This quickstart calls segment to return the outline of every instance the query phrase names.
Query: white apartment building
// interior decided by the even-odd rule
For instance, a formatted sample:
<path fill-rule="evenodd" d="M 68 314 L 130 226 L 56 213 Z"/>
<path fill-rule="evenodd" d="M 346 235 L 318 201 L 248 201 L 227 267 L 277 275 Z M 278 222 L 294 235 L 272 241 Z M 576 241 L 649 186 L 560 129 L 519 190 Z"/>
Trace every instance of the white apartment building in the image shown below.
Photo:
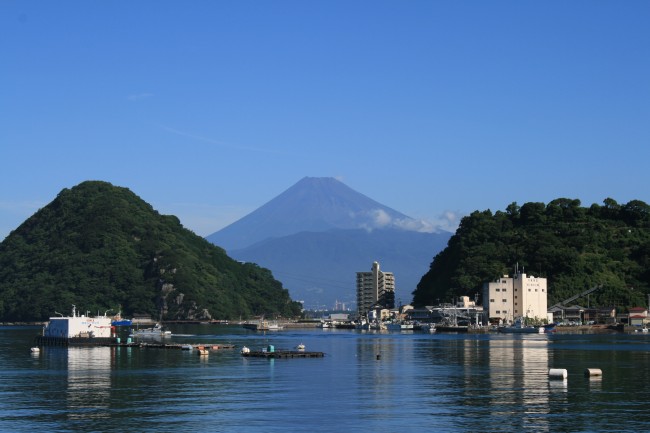
<path fill-rule="evenodd" d="M 547 279 L 533 276 L 528 276 L 524 273 L 517 271 L 513 277 L 505 275 L 493 282 L 484 284 L 483 291 L 483 306 L 489 322 L 494 322 L 499 320 L 503 322 L 510 322 L 519 317 L 526 317 L 541 320 L 547 319 Z"/>
<path fill-rule="evenodd" d="M 375 261 L 373 264 L 370 272 L 357 272 L 356 276 L 357 296 L 357 310 L 358 314 L 363 316 L 367 315 L 370 310 L 379 307 L 389 309 L 394 308 L 395 290 L 395 279 L 393 273 L 381 271 L 379 263 Z"/>

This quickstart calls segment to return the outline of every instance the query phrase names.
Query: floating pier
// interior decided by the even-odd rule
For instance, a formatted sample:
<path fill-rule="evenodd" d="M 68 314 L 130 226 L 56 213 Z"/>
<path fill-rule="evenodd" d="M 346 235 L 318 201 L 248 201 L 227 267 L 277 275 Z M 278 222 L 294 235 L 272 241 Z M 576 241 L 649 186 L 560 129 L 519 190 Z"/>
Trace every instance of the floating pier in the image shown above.
<path fill-rule="evenodd" d="M 48 346 L 77 347 L 87 346 L 86 347 L 98 346 L 119 347 L 161 348 L 162 349 L 181 349 L 185 350 L 198 349 L 214 350 L 227 349 L 232 349 L 236 346 L 232 344 L 177 344 L 154 341 L 133 341 L 130 337 L 125 343 L 119 338 L 76 338 L 54 337 L 38 336 L 35 339 L 35 347 Z"/>
<path fill-rule="evenodd" d="M 251 357 L 273 359 L 280 358 L 278 359 L 295 358 L 321 358 L 325 356 L 323 352 L 294 351 L 283 350 L 271 351 L 246 351 L 242 350 L 241 355 L 244 357 Z"/>
<path fill-rule="evenodd" d="M 133 343 L 117 344 L 116 347 L 135 347 L 146 348 L 169 349 L 187 350 L 191 350 L 195 349 L 199 351 L 217 350 L 228 349 L 234 349 L 236 345 L 230 344 L 215 344 L 211 345 L 201 344 L 173 344 L 161 343 L 143 342 L 138 343 Z"/>

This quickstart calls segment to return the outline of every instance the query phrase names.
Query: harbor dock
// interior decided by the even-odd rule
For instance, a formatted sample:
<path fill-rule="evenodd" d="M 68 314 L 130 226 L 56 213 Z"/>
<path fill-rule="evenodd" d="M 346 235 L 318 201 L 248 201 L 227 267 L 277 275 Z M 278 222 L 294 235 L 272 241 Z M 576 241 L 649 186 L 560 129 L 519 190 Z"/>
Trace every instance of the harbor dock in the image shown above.
<path fill-rule="evenodd" d="M 57 338 L 38 336 L 34 339 L 37 347 L 44 346 L 77 347 L 88 347 L 97 346 L 127 348 L 152 348 L 156 349 L 201 350 L 212 350 L 235 349 L 235 344 L 192 344 L 168 343 L 152 341 L 135 341 L 119 342 L 114 338 L 106 338 L 102 339 L 98 338 L 85 339 L 79 338 Z"/>
<path fill-rule="evenodd" d="M 279 350 L 277 351 L 242 351 L 241 353 L 243 357 L 249 357 L 262 358 L 273 359 L 300 358 L 321 358 L 325 356 L 323 352 L 294 351 L 283 350 Z"/>

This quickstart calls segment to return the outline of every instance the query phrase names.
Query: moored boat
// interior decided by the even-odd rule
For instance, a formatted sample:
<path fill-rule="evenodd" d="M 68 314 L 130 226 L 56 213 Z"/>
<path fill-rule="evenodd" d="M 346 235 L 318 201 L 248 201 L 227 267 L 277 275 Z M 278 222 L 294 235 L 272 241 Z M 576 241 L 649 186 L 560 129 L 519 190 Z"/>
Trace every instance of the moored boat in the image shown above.
<path fill-rule="evenodd" d="M 545 328 L 542 326 L 526 325 L 524 318 L 517 318 L 512 325 L 506 326 L 501 326 L 497 328 L 498 332 L 505 333 L 520 333 L 541 334 L 545 333 Z"/>
<path fill-rule="evenodd" d="M 414 324 L 410 322 L 399 321 L 397 322 L 386 323 L 386 329 L 389 331 L 395 331 L 399 332 L 406 331 L 413 331 L 414 329 Z"/>
<path fill-rule="evenodd" d="M 257 331 L 278 331 L 283 329 L 284 327 L 278 323 L 274 321 L 267 321 L 262 319 L 262 320 L 255 322 L 248 322 L 241 325 L 246 329 Z"/>
<path fill-rule="evenodd" d="M 436 332 L 436 325 L 433 323 L 423 323 L 419 325 L 419 330 L 425 332 L 432 333 Z"/>

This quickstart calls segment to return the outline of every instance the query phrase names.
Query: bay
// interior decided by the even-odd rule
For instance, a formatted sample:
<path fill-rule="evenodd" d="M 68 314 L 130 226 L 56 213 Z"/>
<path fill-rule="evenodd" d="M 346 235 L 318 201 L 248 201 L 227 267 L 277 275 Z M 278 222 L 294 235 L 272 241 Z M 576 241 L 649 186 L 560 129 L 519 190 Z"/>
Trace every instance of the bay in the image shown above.
<path fill-rule="evenodd" d="M 649 423 L 650 336 L 646 334 L 555 334 L 549 335 L 378 333 L 349 330 L 296 329 L 264 334 L 249 331 L 237 326 L 207 325 L 171 326 L 173 343 L 234 344 L 236 349 L 213 350 L 206 358 L 193 351 L 147 348 L 44 348 L 37 355 L 29 352 L 39 327 L 0 327 L 0 431 L 23 432 L 31 431 L 162 432 L 271 432 L 300 431 L 321 432 L 366 430 L 376 432 L 491 432 L 552 431 L 585 432 L 645 431 Z M 291 349 L 302 342 L 308 351 L 324 351 L 324 358 L 294 359 L 243 358 L 238 351 L 244 346 L 257 350 L 272 344 L 276 349 Z M 568 380 L 549 380 L 549 368 L 567 368 Z M 584 377 L 586 368 L 602 369 L 602 377 Z"/>

